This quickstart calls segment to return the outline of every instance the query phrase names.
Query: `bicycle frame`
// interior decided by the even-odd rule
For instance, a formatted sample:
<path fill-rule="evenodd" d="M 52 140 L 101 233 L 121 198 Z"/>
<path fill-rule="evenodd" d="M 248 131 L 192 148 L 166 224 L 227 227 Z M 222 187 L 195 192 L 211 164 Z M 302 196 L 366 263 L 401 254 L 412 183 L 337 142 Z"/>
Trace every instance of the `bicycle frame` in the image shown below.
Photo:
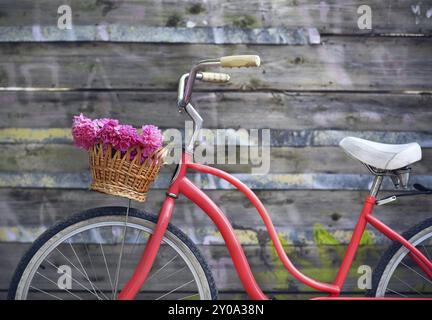
<path fill-rule="evenodd" d="M 348 299 L 340 296 L 341 291 L 359 245 L 361 238 L 368 223 L 392 240 L 398 241 L 409 250 L 409 254 L 425 273 L 432 280 L 432 264 L 418 249 L 396 232 L 377 219 L 372 214 L 376 201 L 374 193 L 366 197 L 363 208 L 353 233 L 342 263 L 335 280 L 332 284 L 317 281 L 301 273 L 292 263 L 285 252 L 268 213 L 260 200 L 246 185 L 231 175 L 221 170 L 193 162 L 192 153 L 183 152 L 182 161 L 179 165 L 167 192 L 167 196 L 160 211 L 156 227 L 146 246 L 142 256 L 133 274 L 117 298 L 123 300 L 133 299 L 139 291 L 146 279 L 155 259 L 168 224 L 171 218 L 175 201 L 181 193 L 199 207 L 208 215 L 218 228 L 225 242 L 241 282 L 250 298 L 255 300 L 268 299 L 257 283 L 252 272 L 247 259 L 230 223 L 221 209 L 201 190 L 186 177 L 187 172 L 191 170 L 213 175 L 225 180 L 243 193 L 254 206 L 260 215 L 265 225 L 279 257 L 289 273 L 306 285 L 316 290 L 328 293 L 328 297 L 320 297 L 327 299 Z"/>
<path fill-rule="evenodd" d="M 118 296 L 118 299 L 133 299 L 144 283 L 151 269 L 174 209 L 175 201 L 181 193 L 199 207 L 209 216 L 219 230 L 225 242 L 240 280 L 250 298 L 255 299 L 267 299 L 255 279 L 243 250 L 228 219 L 220 208 L 201 190 L 190 181 L 185 175 L 191 170 L 212 175 L 225 180 L 243 193 L 254 206 L 262 218 L 279 258 L 289 273 L 303 283 L 312 288 L 327 293 L 329 299 L 340 298 L 340 294 L 359 245 L 361 238 L 368 223 L 391 239 L 399 242 L 409 250 L 409 254 L 425 273 L 432 279 L 432 263 L 417 249 L 401 236 L 376 218 L 371 215 L 377 201 L 375 197 L 380 187 L 383 177 L 377 174 L 369 196 L 366 197 L 363 208 L 334 283 L 324 283 L 313 279 L 305 275 L 294 266 L 288 257 L 279 239 L 270 217 L 261 201 L 246 185 L 231 175 L 221 170 L 193 162 L 193 150 L 195 141 L 200 130 L 203 120 L 199 114 L 190 103 L 193 85 L 198 76 L 197 72 L 206 67 L 222 66 L 221 59 L 204 60 L 195 65 L 188 74 L 184 74 L 179 81 L 177 104 L 180 112 L 184 111 L 190 116 L 194 123 L 194 132 L 182 155 L 181 163 L 179 164 L 166 194 L 167 196 L 159 213 L 158 221 L 154 231 L 148 241 L 141 258 L 132 276 Z M 225 64 L 224 67 L 252 66 L 259 67 L 256 57 L 239 56 L 228 58 L 237 60 L 235 65 Z"/>

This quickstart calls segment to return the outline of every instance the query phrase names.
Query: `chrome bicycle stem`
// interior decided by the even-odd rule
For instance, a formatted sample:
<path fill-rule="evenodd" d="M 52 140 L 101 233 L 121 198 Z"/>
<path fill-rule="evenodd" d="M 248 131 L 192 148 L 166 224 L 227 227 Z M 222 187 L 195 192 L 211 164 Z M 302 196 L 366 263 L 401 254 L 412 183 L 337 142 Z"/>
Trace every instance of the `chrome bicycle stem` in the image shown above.
<path fill-rule="evenodd" d="M 193 86 L 196 79 L 201 80 L 203 75 L 197 72 L 206 67 L 214 67 L 220 65 L 220 59 L 210 59 L 208 60 L 204 60 L 193 66 L 190 72 L 182 75 L 179 80 L 178 90 L 177 105 L 180 112 L 184 111 L 189 115 L 193 122 L 193 133 L 190 140 L 185 147 L 185 151 L 188 153 L 193 153 L 194 144 L 197 138 L 202 127 L 203 120 L 197 111 L 190 102 L 192 93 Z"/>
<path fill-rule="evenodd" d="M 177 103 L 178 103 L 179 110 L 181 113 L 184 109 L 193 122 L 193 132 L 190 140 L 185 147 L 185 151 L 188 153 L 193 153 L 194 144 L 202 127 L 203 119 L 195 108 L 189 103 L 184 106 L 182 104 L 185 100 L 183 99 L 184 95 L 184 89 L 185 83 L 189 77 L 189 73 L 182 75 L 179 81 L 178 94 L 178 99 Z"/>
<path fill-rule="evenodd" d="M 179 82 L 178 88 L 177 105 L 179 109 L 179 112 L 182 112 L 185 108 L 187 104 L 184 104 L 184 99 L 186 82 L 188 81 L 189 77 L 189 73 L 185 73 L 180 77 Z M 201 73 L 197 73 L 195 77 L 195 79 L 200 80 L 202 80 L 203 76 Z"/>
<path fill-rule="evenodd" d="M 202 118 L 193 106 L 189 103 L 188 103 L 185 108 L 187 114 L 190 116 L 193 121 L 193 133 L 190 140 L 188 144 L 186 145 L 185 150 L 188 153 L 193 154 L 193 151 L 196 139 L 197 139 L 200 131 L 202 127 L 203 120 Z"/>
<path fill-rule="evenodd" d="M 184 108 L 190 101 L 192 93 L 193 86 L 197 75 L 197 72 L 202 69 L 208 67 L 215 67 L 220 65 L 220 59 L 209 59 L 201 61 L 193 67 L 187 75 L 183 75 L 180 80 L 180 86 L 186 86 L 182 89 L 183 93 L 182 99 L 179 99 L 178 102 L 180 108 Z M 186 82 L 186 85 L 183 83 Z M 180 92 L 180 87 L 179 90 Z"/>
<path fill-rule="evenodd" d="M 177 107 L 179 108 L 179 112 L 182 112 L 184 109 L 183 101 L 185 84 L 189 76 L 189 73 L 185 73 L 180 77 L 179 82 L 178 88 Z"/>

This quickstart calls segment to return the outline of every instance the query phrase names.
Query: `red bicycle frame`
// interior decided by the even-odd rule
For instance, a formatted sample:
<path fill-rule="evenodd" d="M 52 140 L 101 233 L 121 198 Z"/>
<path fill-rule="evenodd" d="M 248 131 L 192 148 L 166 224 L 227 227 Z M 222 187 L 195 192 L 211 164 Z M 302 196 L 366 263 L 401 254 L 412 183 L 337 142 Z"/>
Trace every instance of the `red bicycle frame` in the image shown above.
<path fill-rule="evenodd" d="M 243 193 L 255 207 L 260 215 L 265 225 L 279 257 L 288 271 L 301 282 L 316 290 L 330 294 L 326 299 L 347 299 L 340 296 L 346 277 L 353 261 L 365 228 L 368 223 L 392 240 L 398 241 L 409 250 L 409 254 L 425 273 L 432 280 L 432 263 L 414 246 L 400 235 L 373 216 L 372 212 L 377 200 L 372 194 L 366 197 L 362 211 L 353 233 L 342 263 L 335 280 L 332 284 L 317 281 L 301 273 L 292 263 L 285 252 L 268 213 L 259 199 L 248 187 L 236 178 L 225 172 L 202 164 L 194 163 L 192 154 L 184 152 L 182 156 L 182 162 L 179 166 L 170 186 L 167 192 L 167 196 L 160 211 L 156 227 L 148 242 L 141 258 L 133 274 L 117 298 L 125 300 L 134 298 L 144 283 L 148 275 L 158 251 L 165 232 L 173 212 L 175 200 L 181 193 L 199 207 L 208 215 L 218 228 L 226 244 L 239 277 L 247 293 L 251 299 L 267 299 L 257 283 L 252 272 L 247 259 L 230 223 L 220 208 L 201 190 L 186 177 L 187 171 L 192 170 L 213 175 L 227 181 Z"/>

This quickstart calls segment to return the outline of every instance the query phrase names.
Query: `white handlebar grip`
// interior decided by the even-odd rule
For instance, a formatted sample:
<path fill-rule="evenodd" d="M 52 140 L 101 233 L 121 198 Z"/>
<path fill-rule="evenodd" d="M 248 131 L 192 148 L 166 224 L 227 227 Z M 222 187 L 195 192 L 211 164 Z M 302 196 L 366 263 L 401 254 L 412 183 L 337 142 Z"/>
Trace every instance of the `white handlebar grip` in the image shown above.
<path fill-rule="evenodd" d="M 206 72 L 202 72 L 202 79 L 200 80 L 207 82 L 224 83 L 229 82 L 230 78 L 230 74 L 220 73 Z"/>
<path fill-rule="evenodd" d="M 221 57 L 220 59 L 221 67 L 229 68 L 240 67 L 259 67 L 260 65 L 260 57 L 257 55 L 237 55 L 235 56 L 229 56 Z"/>

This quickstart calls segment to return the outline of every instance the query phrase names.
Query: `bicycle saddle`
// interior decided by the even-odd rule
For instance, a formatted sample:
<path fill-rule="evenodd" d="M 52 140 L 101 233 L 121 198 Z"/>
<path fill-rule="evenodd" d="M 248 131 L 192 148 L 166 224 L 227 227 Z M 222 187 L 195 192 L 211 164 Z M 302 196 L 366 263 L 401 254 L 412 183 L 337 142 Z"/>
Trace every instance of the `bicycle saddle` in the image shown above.
<path fill-rule="evenodd" d="M 354 137 L 346 137 L 340 141 L 339 145 L 344 151 L 352 157 L 368 165 L 378 169 L 387 170 L 394 170 L 402 168 L 422 159 L 422 152 L 418 143 L 398 144 L 384 144 Z"/>

